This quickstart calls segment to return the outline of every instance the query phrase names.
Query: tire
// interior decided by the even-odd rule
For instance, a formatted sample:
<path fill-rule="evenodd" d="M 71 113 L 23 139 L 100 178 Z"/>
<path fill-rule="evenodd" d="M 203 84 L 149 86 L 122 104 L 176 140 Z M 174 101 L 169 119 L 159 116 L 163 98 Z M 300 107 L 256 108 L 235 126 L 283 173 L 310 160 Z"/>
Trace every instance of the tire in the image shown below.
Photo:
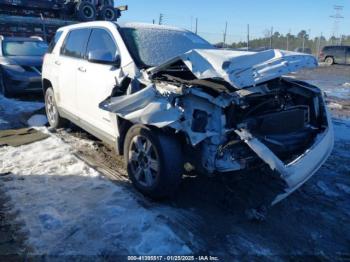
<path fill-rule="evenodd" d="M 76 6 L 76 14 L 77 18 L 81 21 L 92 21 L 96 20 L 97 11 L 96 10 L 95 6 L 88 2 L 84 1 L 80 1 Z"/>
<path fill-rule="evenodd" d="M 181 181 L 183 171 L 183 163 L 181 146 L 175 138 L 168 136 L 157 130 L 154 130 L 142 125 L 135 125 L 129 129 L 125 139 L 124 148 L 124 157 L 129 177 L 135 187 L 142 193 L 154 199 L 157 199 L 171 196 L 177 189 Z"/>
<path fill-rule="evenodd" d="M 99 16 L 101 20 L 108 21 L 115 21 L 119 18 L 119 14 L 117 10 L 112 7 L 114 6 L 102 6 L 101 10 L 100 8 Z"/>
<path fill-rule="evenodd" d="M 326 65 L 330 66 L 334 64 L 334 58 L 332 57 L 327 57 L 325 60 Z"/>
<path fill-rule="evenodd" d="M 68 120 L 65 119 L 60 116 L 58 110 L 55 99 L 54 94 L 54 92 L 52 88 L 48 88 L 45 93 L 45 108 L 48 121 L 51 127 L 55 129 L 62 128 L 68 125 Z"/>

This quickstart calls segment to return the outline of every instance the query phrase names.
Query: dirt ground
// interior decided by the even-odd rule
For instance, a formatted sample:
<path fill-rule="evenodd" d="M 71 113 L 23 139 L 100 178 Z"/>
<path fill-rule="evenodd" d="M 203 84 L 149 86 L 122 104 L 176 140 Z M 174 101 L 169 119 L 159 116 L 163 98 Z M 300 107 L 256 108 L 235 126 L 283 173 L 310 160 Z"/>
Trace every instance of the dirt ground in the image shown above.
<path fill-rule="evenodd" d="M 350 131 L 350 86 L 343 85 L 350 82 L 350 67 L 340 66 L 332 67 L 321 67 L 315 70 L 306 70 L 293 76 L 319 85 L 327 94 L 327 99 L 332 111 L 336 133 L 335 148 L 330 158 L 317 174 L 300 189 L 288 198 L 269 210 L 263 221 L 251 221 L 246 212 L 252 205 L 269 175 L 267 170 L 258 170 L 226 176 L 210 178 L 193 175 L 185 177 L 177 194 L 172 198 L 159 203 L 143 197 L 130 186 L 123 164 L 123 159 L 115 155 L 113 151 L 90 135 L 74 126 L 56 133 L 62 140 L 76 148 L 76 155 L 81 159 L 116 183 L 122 184 L 131 192 L 139 197 L 140 201 L 145 207 L 159 205 L 186 212 L 174 217 L 164 215 L 175 232 L 188 239 L 188 245 L 199 254 L 215 255 L 224 261 L 231 261 L 232 257 L 248 260 L 267 260 L 278 261 L 288 259 L 317 258 L 321 260 L 350 260 L 350 135 L 345 134 Z M 11 223 L 14 214 L 9 213 L 9 200 L 2 192 L 0 187 L 0 255 L 25 255 L 28 249 L 25 245 L 25 236 L 20 233 L 20 225 Z M 19 119 L 13 122 L 15 128 L 26 122 Z M 0 174 L 5 181 L 7 174 Z M 79 138 L 80 143 L 76 143 Z"/>

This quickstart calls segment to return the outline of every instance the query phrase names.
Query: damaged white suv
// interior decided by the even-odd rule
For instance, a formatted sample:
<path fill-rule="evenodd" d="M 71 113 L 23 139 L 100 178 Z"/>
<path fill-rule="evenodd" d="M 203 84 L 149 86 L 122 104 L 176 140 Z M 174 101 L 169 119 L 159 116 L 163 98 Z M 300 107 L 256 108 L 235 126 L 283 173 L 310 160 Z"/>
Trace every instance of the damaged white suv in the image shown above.
<path fill-rule="evenodd" d="M 188 31 L 176 28 L 141 24 L 128 24 L 120 26 L 112 22 L 91 22 L 66 27 L 59 29 L 51 46 L 50 53 L 45 56 L 42 73 L 47 115 L 51 126 L 56 128 L 64 126 L 67 119 L 115 147 L 118 154 L 124 155 L 130 179 L 140 191 L 152 197 L 161 197 L 171 194 L 178 186 L 185 168 L 209 175 L 224 173 L 245 169 L 255 165 L 268 165 L 283 183 L 285 188 L 271 201 L 275 204 L 297 189 L 315 173 L 327 159 L 333 149 L 333 130 L 331 121 L 320 89 L 307 83 L 284 77 L 288 73 L 305 68 L 313 68 L 318 65 L 314 56 L 277 50 L 270 50 L 257 53 L 222 50 L 217 49 L 198 36 Z"/>

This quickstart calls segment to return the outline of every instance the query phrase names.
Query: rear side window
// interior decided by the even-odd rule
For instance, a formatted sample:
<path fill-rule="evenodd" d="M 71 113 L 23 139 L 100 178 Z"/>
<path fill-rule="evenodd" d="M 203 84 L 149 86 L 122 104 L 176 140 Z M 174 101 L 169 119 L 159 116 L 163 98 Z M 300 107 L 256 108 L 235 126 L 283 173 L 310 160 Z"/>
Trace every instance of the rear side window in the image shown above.
<path fill-rule="evenodd" d="M 327 46 L 329 47 L 324 47 L 323 50 L 324 51 L 332 53 L 335 53 L 344 52 L 345 48 L 344 50 L 344 47 L 340 46 Z"/>
<path fill-rule="evenodd" d="M 116 57 L 117 53 L 117 47 L 114 41 L 110 35 L 106 30 L 102 29 L 93 29 L 90 38 L 87 48 L 87 52 L 86 53 L 88 56 L 89 52 L 99 52 L 107 57 L 111 57 L 112 58 Z"/>
<path fill-rule="evenodd" d="M 77 29 L 73 30 L 69 33 L 61 50 L 61 54 L 66 56 L 78 58 L 83 58 L 85 53 L 87 43 L 91 30 L 89 29 Z"/>
<path fill-rule="evenodd" d="M 57 31 L 54 37 L 50 43 L 48 47 L 47 53 L 52 53 L 52 52 L 60 38 L 63 32 L 61 31 Z"/>

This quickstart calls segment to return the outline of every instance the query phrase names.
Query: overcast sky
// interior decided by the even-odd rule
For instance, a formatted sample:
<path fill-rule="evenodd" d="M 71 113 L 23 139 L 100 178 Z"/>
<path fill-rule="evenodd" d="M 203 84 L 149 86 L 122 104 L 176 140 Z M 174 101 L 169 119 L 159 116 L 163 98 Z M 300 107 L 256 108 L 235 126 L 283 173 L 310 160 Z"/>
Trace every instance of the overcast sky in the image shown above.
<path fill-rule="evenodd" d="M 125 12 L 119 22 L 135 21 L 151 23 L 153 19 L 158 23 L 160 13 L 164 13 L 164 24 L 173 25 L 194 30 L 195 24 L 195 19 L 198 18 L 198 30 L 200 35 L 213 42 L 221 42 L 226 20 L 228 23 L 228 42 L 245 40 L 246 36 L 247 24 L 250 23 L 251 37 L 254 38 L 263 36 L 265 31 L 269 29 L 273 26 L 275 31 L 285 34 L 291 30 L 292 34 L 296 34 L 302 29 L 309 30 L 312 37 L 322 34 L 328 37 L 332 35 L 334 26 L 334 21 L 330 16 L 335 13 L 333 6 L 338 5 L 344 6 L 344 10 L 340 13 L 346 18 L 340 20 L 338 34 L 346 34 L 350 35 L 350 0 L 247 0 L 243 1 L 229 0 L 117 0 L 115 5 L 129 5 L 129 11 Z"/>

